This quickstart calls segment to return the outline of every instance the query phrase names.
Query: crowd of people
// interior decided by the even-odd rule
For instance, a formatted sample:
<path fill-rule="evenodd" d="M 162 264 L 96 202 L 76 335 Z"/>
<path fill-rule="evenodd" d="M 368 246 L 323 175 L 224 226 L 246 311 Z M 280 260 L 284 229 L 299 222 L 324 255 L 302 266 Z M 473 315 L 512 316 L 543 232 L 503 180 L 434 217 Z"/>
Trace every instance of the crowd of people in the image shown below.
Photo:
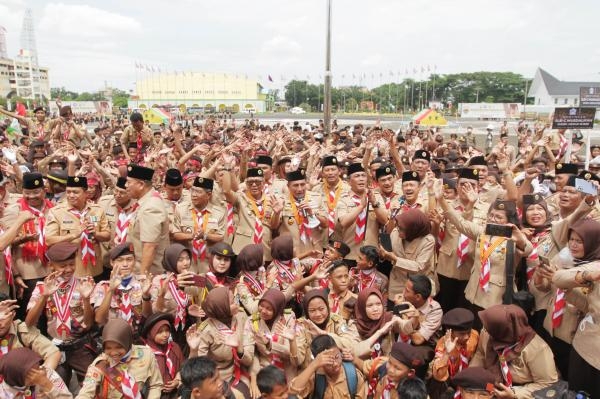
<path fill-rule="evenodd" d="M 600 163 L 593 159 L 587 171 L 580 162 L 581 151 L 599 155 L 600 147 L 578 149 L 564 162 L 566 135 L 541 124 L 502 125 L 493 141 L 479 139 L 470 128 L 463 135 L 412 126 L 398 133 L 379 125 L 334 126 L 329 135 L 321 124 L 262 124 L 253 119 L 208 118 L 152 129 L 138 112 L 117 123 L 102 123 L 92 133 L 74 121 L 71 109 L 65 105 L 57 118 L 49 118 L 44 107 L 35 108 L 31 119 L 0 109 L 0 113 L 19 119 L 23 133 L 11 139 L 4 133 L 11 119 L 0 125 L 0 251 L 0 398 L 248 398 L 517 398 L 561 397 L 569 390 L 583 397 L 600 398 L 600 349 L 594 342 L 599 337 L 600 287 L 600 206 L 597 199 Z"/>

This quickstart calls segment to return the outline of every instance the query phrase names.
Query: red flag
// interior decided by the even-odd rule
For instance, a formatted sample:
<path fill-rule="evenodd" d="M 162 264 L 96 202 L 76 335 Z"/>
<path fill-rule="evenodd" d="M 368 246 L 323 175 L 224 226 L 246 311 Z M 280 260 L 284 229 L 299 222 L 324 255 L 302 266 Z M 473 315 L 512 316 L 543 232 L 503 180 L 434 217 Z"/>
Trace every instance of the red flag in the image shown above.
<path fill-rule="evenodd" d="M 272 75 L 268 75 L 268 80 L 271 82 L 273 82 L 273 80 L 271 76 Z"/>
<path fill-rule="evenodd" d="M 16 107 L 16 113 L 20 116 L 26 116 L 26 108 L 23 103 L 17 102 Z"/>

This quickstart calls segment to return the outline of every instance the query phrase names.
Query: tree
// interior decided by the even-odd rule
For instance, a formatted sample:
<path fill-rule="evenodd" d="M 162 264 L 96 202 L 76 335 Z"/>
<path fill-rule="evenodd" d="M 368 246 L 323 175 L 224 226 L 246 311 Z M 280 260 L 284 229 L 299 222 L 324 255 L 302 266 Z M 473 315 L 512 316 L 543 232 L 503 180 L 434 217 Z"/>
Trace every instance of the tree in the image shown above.
<path fill-rule="evenodd" d="M 130 97 L 130 95 L 125 91 L 118 89 L 114 89 L 112 95 L 112 99 L 113 107 L 120 108 L 127 108 L 128 106 L 128 101 Z"/>

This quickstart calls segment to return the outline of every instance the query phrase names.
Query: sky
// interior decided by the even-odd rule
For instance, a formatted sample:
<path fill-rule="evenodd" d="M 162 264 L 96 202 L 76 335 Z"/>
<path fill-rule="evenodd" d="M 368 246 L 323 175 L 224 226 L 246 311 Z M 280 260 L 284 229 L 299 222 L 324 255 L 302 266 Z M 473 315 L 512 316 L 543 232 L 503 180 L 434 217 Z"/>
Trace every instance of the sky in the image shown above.
<path fill-rule="evenodd" d="M 134 89 L 134 82 L 141 74 L 135 63 L 164 71 L 220 72 L 256 78 L 268 88 L 281 88 L 286 81 L 296 78 L 317 83 L 322 80 L 325 62 L 326 0 L 227 0 L 126 0 L 80 1 L 0 0 L 0 25 L 6 29 L 8 56 L 15 56 L 20 47 L 20 35 L 24 10 L 31 7 L 33 13 L 40 64 L 49 67 L 51 86 L 80 92 L 101 90 L 105 84 L 128 91 Z M 434 72 L 441 74 L 481 71 L 511 71 L 531 78 L 539 66 L 561 80 L 600 81 L 600 49 L 596 36 L 597 17 L 600 13 L 600 1 L 592 0 L 431 0 L 427 1 L 385 0 L 332 0 L 332 68 L 334 85 L 362 84 L 370 87 L 407 77 L 420 78 Z"/>

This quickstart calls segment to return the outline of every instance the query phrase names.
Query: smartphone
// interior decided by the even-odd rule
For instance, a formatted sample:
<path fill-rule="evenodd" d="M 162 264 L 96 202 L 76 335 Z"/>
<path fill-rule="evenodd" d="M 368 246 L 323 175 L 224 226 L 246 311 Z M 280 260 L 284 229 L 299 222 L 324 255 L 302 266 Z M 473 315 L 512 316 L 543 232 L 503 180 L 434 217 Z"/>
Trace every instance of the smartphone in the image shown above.
<path fill-rule="evenodd" d="M 485 234 L 487 235 L 501 237 L 510 238 L 512 235 L 512 227 L 510 226 L 496 224 L 488 223 L 487 225 L 486 223 Z"/>
<path fill-rule="evenodd" d="M 541 263 L 545 265 L 550 265 L 550 260 L 549 258 L 545 256 L 539 255 L 540 264 Z"/>
<path fill-rule="evenodd" d="M 399 316 L 404 312 L 410 308 L 410 305 L 407 303 L 402 303 L 394 306 L 392 312 L 395 315 Z"/>
<path fill-rule="evenodd" d="M 576 190 L 585 194 L 594 195 L 594 196 L 598 194 L 597 190 L 593 183 L 590 182 L 583 179 L 576 178 L 575 181 L 575 186 Z"/>
<path fill-rule="evenodd" d="M 192 278 L 195 287 L 196 286 L 202 288 L 206 287 L 207 280 L 205 276 L 195 274 Z"/>

